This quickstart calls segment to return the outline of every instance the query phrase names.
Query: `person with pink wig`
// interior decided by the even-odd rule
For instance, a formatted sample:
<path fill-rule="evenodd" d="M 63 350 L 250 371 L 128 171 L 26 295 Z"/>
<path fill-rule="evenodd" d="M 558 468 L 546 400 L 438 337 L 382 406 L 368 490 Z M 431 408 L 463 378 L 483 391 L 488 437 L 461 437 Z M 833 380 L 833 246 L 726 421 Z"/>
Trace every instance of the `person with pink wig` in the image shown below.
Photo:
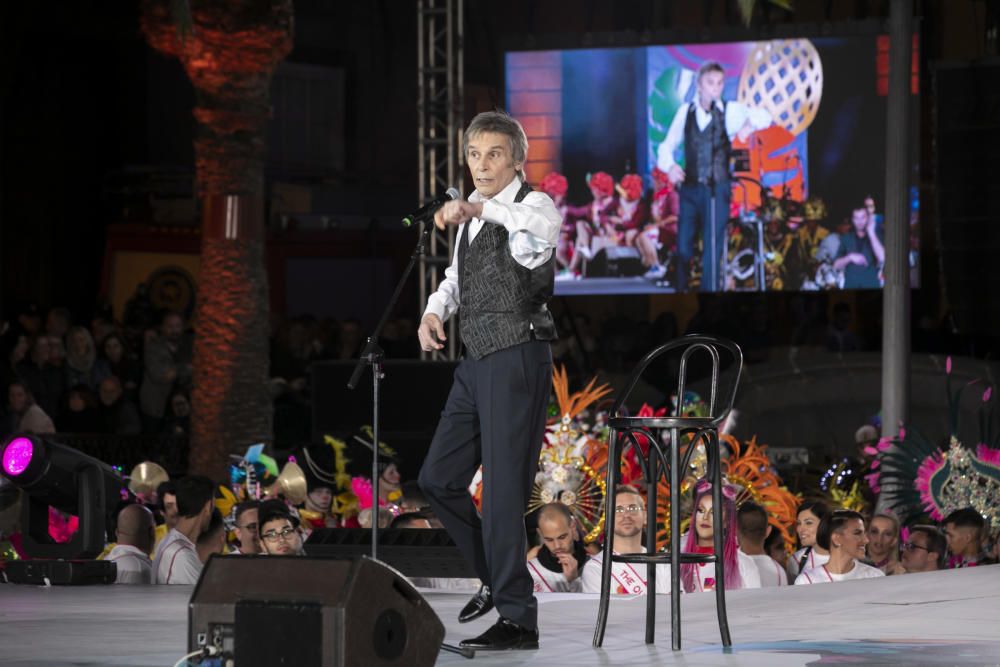
<path fill-rule="evenodd" d="M 726 590 L 761 587 L 759 573 L 753 559 L 739 551 L 737 538 L 736 487 L 724 483 L 722 491 L 723 510 L 719 528 L 723 530 L 723 559 Z M 709 480 L 701 479 L 695 485 L 694 510 L 688 531 L 682 547 L 683 553 L 714 553 L 715 511 L 713 507 L 712 485 Z M 715 590 L 715 563 L 700 564 L 686 563 L 681 565 L 681 580 L 684 591 L 688 593 Z"/>

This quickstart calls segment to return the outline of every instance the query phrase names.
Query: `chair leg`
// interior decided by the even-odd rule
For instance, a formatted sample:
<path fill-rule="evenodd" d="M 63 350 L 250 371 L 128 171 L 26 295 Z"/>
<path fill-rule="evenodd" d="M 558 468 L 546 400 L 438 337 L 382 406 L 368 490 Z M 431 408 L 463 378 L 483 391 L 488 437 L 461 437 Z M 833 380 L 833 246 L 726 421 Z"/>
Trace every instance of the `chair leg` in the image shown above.
<path fill-rule="evenodd" d="M 648 460 L 647 503 L 646 549 L 647 553 L 656 553 L 656 531 L 657 523 L 656 518 L 657 504 L 658 459 L 654 443 L 650 443 Z M 655 625 L 656 587 L 656 564 L 648 563 L 646 568 L 647 575 L 646 624 L 645 631 L 645 644 L 654 644 Z"/>
<path fill-rule="evenodd" d="M 714 551 L 717 557 L 716 562 L 716 602 L 718 619 L 723 647 L 731 647 L 731 639 L 728 624 L 725 597 L 724 528 L 726 522 L 720 509 L 724 507 L 723 502 L 721 467 L 721 454 L 717 431 L 713 431 L 709 437 L 707 449 L 712 478 L 712 486 L 713 506 L 716 528 L 713 532 Z"/>
<path fill-rule="evenodd" d="M 609 446 L 606 479 L 605 512 L 604 543 L 605 547 L 602 568 L 599 612 L 592 645 L 596 648 L 602 647 L 607 622 L 610 599 L 610 578 L 611 580 L 615 511 L 615 488 L 617 473 L 619 467 L 617 439 L 615 430 L 611 429 L 609 433 Z"/>
<path fill-rule="evenodd" d="M 670 561 L 671 571 L 671 622 L 672 650 L 681 650 L 681 608 L 680 555 L 681 551 L 680 540 L 680 517 L 679 512 L 680 502 L 679 447 L 680 434 L 679 429 L 673 428 L 670 432 L 670 468 L 669 472 L 670 488 L 670 527 L 671 557 Z"/>

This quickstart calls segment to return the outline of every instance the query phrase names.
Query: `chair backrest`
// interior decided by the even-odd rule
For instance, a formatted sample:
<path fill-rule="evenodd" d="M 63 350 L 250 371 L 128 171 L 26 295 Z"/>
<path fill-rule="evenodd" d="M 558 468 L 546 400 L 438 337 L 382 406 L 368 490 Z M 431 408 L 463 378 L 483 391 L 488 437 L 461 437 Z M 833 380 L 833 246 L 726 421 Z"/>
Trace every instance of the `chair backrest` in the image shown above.
<path fill-rule="evenodd" d="M 660 357 L 680 350 L 680 358 L 677 382 L 677 404 L 674 416 L 680 416 L 680 412 L 683 407 L 684 393 L 687 386 L 687 373 L 689 360 L 698 352 L 705 352 L 711 360 L 710 393 L 707 402 L 709 409 L 709 417 L 716 426 L 728 416 L 733 406 L 742 372 L 743 356 L 740 347 L 734 342 L 727 339 L 697 334 L 691 334 L 673 340 L 659 346 L 644 356 L 633 372 L 628 382 L 616 401 L 611 413 L 612 416 L 624 416 L 622 410 L 635 386 L 653 361 Z M 722 368 L 721 350 L 732 357 L 736 377 L 721 390 L 719 386 Z"/>

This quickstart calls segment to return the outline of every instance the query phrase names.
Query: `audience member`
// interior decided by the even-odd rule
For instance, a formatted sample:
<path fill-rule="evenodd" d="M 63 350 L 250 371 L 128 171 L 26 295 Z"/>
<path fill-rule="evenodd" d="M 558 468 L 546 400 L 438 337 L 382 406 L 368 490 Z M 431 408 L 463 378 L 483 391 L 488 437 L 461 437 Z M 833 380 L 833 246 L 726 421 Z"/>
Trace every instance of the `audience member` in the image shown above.
<path fill-rule="evenodd" d="M 46 434 L 55 433 L 55 427 L 51 419 L 40 406 L 36 405 L 30 390 L 24 383 L 17 381 L 11 383 L 8 387 L 8 408 L 4 418 L 0 435 L 6 436 L 16 433 L 23 433 Z"/>
<path fill-rule="evenodd" d="M 977 566 L 985 563 L 986 555 L 983 550 L 983 545 L 986 523 L 982 515 L 971 507 L 956 510 L 949 514 L 942 523 L 947 543 L 948 557 L 946 567 L 950 569 Z"/>
<path fill-rule="evenodd" d="M 765 539 L 765 552 L 773 559 L 780 564 L 785 571 L 787 580 L 787 574 L 789 555 L 786 550 L 786 546 L 784 538 L 783 531 L 776 530 L 772 530 Z"/>
<path fill-rule="evenodd" d="M 234 512 L 234 517 L 236 541 L 236 548 L 231 553 L 246 555 L 255 555 L 261 552 L 260 540 L 258 530 L 259 507 L 260 502 L 253 500 L 240 503 L 236 506 Z"/>
<path fill-rule="evenodd" d="M 92 388 L 84 383 L 70 387 L 66 395 L 63 406 L 59 413 L 58 422 L 59 432 L 93 434 L 102 432 L 103 426 L 98 407 L 98 397 Z"/>
<path fill-rule="evenodd" d="M 35 335 L 30 342 L 30 354 L 18 364 L 15 370 L 17 375 L 26 385 L 30 390 L 37 404 L 50 416 L 56 416 L 60 399 L 65 389 L 65 378 L 61 368 L 51 365 L 51 348 L 49 337 L 44 335 Z"/>
<path fill-rule="evenodd" d="M 703 478 L 696 483 L 694 509 L 686 539 L 682 548 L 685 553 L 715 554 L 714 533 L 716 529 L 723 531 L 723 558 L 726 590 L 745 588 L 761 588 L 760 578 L 755 562 L 739 550 L 737 543 L 737 522 L 735 502 L 735 487 L 724 483 L 722 491 L 723 514 L 719 527 L 715 526 L 714 518 L 716 514 L 713 506 L 712 483 Z M 715 563 L 686 563 L 681 565 L 681 578 L 684 590 L 688 593 L 715 590 Z"/>
<path fill-rule="evenodd" d="M 157 502 L 157 512 L 162 521 L 156 528 L 156 543 L 157 547 L 170 530 L 176 526 L 178 518 L 177 502 L 176 497 L 176 486 L 175 482 L 167 480 L 159 485 L 156 492 Z"/>
<path fill-rule="evenodd" d="M 175 435 L 178 436 L 190 434 L 191 405 L 187 394 L 183 391 L 176 391 L 171 394 L 167 408 L 166 414 L 160 426 L 160 432 L 167 435 Z"/>
<path fill-rule="evenodd" d="M 783 586 L 788 585 L 787 573 L 781 565 L 768 555 L 765 546 L 765 541 L 774 531 L 768 521 L 767 511 L 761 506 L 752 502 L 745 502 L 738 508 L 737 517 L 740 551 L 752 559 L 757 568 L 760 580 L 761 587 Z"/>
<path fill-rule="evenodd" d="M 296 556 L 305 555 L 303 547 L 303 541 L 298 518 L 291 514 L 286 505 L 280 501 L 264 501 L 259 508 L 259 534 L 263 554 L 270 555 L 291 555 Z"/>
<path fill-rule="evenodd" d="M 862 562 L 865 557 L 865 547 L 869 541 L 862 515 L 850 510 L 835 510 L 822 519 L 816 534 L 816 544 L 829 552 L 829 558 L 826 563 L 817 567 L 806 567 L 795 580 L 795 585 L 813 584 L 872 578 L 885 576 L 882 571 Z"/>
<path fill-rule="evenodd" d="M 47 336 L 49 344 L 49 365 L 58 370 L 63 374 L 63 385 L 65 381 L 66 349 L 63 337 Z"/>
<path fill-rule="evenodd" d="M 65 368 L 66 386 L 73 387 L 81 384 L 93 389 L 97 387 L 101 380 L 110 375 L 110 371 L 105 361 L 98 359 L 95 344 L 89 331 L 81 326 L 72 326 L 66 336 L 66 361 Z"/>
<path fill-rule="evenodd" d="M 131 400 L 137 400 L 139 387 L 142 377 L 142 371 L 140 363 L 127 347 L 124 338 L 114 331 L 103 340 L 100 347 L 102 355 L 112 375 L 119 378 L 126 396 Z"/>
<path fill-rule="evenodd" d="M 218 508 L 213 508 L 207 528 L 198 536 L 196 547 L 198 559 L 202 564 L 206 563 L 212 554 L 224 554 L 226 550 L 226 543 L 227 533 L 222 515 Z"/>
<path fill-rule="evenodd" d="M 801 570 L 819 567 L 829 561 L 829 552 L 823 547 L 817 544 L 816 540 L 817 530 L 823 518 L 831 512 L 825 503 L 818 501 L 809 501 L 801 504 L 798 508 L 796 526 L 800 547 L 787 562 L 787 568 L 790 581 L 794 582 Z"/>
<path fill-rule="evenodd" d="M 155 540 L 155 524 L 152 512 L 145 506 L 138 504 L 128 504 L 120 511 L 117 518 L 116 538 L 117 544 L 103 559 L 117 563 L 117 575 L 115 583 L 122 584 L 153 584 L 152 562 L 150 558 Z"/>
<path fill-rule="evenodd" d="M 906 573 L 912 573 L 934 571 L 939 570 L 946 555 L 947 546 L 945 538 L 936 527 L 928 525 L 917 525 L 910 528 L 908 540 L 901 544 L 901 561 Z"/>
<path fill-rule="evenodd" d="M 626 554 L 643 553 L 647 551 L 642 544 L 642 535 L 646 522 L 644 501 L 637 488 L 627 485 L 620 485 L 616 488 L 615 501 L 615 519 L 613 543 L 611 547 L 613 554 Z M 611 594 L 647 594 L 646 566 L 627 563 L 612 562 L 610 588 Z M 607 544 L 604 550 L 592 556 L 585 564 L 581 578 L 581 587 L 583 593 L 600 593 L 603 563 Z M 669 566 L 657 565 L 655 593 L 669 593 L 670 587 Z"/>
<path fill-rule="evenodd" d="M 70 311 L 64 307 L 52 307 L 47 314 L 45 326 L 45 333 L 50 336 L 56 337 L 60 339 L 64 339 L 72 323 L 72 319 Z"/>
<path fill-rule="evenodd" d="M 93 316 L 91 320 L 90 332 L 97 348 L 102 348 L 106 338 L 116 332 L 117 327 L 110 315 L 100 313 Z"/>
<path fill-rule="evenodd" d="M 899 543 L 900 525 L 898 519 L 894 515 L 886 513 L 876 513 L 869 522 L 868 531 L 869 542 L 867 549 L 869 563 L 887 575 L 901 574 L 906 572 L 899 561 L 898 547 Z"/>
<path fill-rule="evenodd" d="M 178 481 L 176 487 L 176 497 L 178 517 L 175 527 L 171 529 L 158 547 L 153 564 L 154 577 L 157 584 L 195 584 L 202 570 L 202 563 L 199 559 L 196 544 L 201 534 L 208 526 L 212 515 L 215 486 L 210 479 L 200 476 L 188 476 Z"/>
<path fill-rule="evenodd" d="M 581 573 L 588 558 L 582 543 L 578 538 L 578 530 L 575 518 L 563 502 L 554 502 L 542 506 L 538 513 L 538 526 L 537 531 L 542 544 L 536 556 L 528 561 L 529 571 L 533 579 L 535 592 L 579 592 L 582 588 Z"/>
<path fill-rule="evenodd" d="M 101 432 L 118 435 L 138 435 L 141 431 L 141 420 L 137 409 L 125 396 L 121 383 L 117 377 L 111 376 L 101 381 L 99 388 L 99 399 L 100 403 L 98 409 L 102 426 Z"/>
<path fill-rule="evenodd" d="M 163 318 L 158 332 L 151 333 L 146 342 L 144 352 L 144 370 L 140 393 L 140 409 L 146 424 L 146 432 L 156 432 L 166 412 L 167 399 L 175 388 L 187 389 L 190 385 L 191 378 L 192 349 L 189 338 L 185 334 L 185 324 L 181 314 L 169 311 Z"/>

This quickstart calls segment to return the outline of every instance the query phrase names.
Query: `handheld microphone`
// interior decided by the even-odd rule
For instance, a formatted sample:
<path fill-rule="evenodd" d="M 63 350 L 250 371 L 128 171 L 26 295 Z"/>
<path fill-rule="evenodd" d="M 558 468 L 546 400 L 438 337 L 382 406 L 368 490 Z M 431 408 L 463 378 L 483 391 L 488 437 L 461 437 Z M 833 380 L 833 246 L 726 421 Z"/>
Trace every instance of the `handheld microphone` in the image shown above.
<path fill-rule="evenodd" d="M 407 216 L 402 219 L 402 223 L 404 227 L 410 227 L 432 215 L 446 202 L 460 198 L 460 194 L 458 190 L 451 186 L 444 194 L 440 195 L 427 203 L 411 215 Z"/>

